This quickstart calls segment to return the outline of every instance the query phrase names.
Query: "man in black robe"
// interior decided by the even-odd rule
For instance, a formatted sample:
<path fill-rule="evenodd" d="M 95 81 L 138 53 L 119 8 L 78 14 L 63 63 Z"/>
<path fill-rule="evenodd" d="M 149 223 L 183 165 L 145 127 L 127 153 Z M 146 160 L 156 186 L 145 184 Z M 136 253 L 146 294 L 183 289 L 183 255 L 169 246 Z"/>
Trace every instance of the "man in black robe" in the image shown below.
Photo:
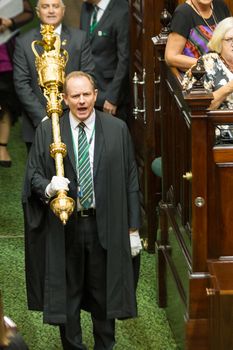
<path fill-rule="evenodd" d="M 49 153 L 49 146 L 52 142 L 52 132 L 51 119 L 41 123 L 37 130 L 35 141 L 28 160 L 23 200 L 25 222 L 26 272 L 28 303 L 30 309 L 43 311 L 44 323 L 59 324 L 63 349 L 86 349 L 82 342 L 80 322 L 80 308 L 91 311 L 95 344 L 94 350 L 113 349 L 115 342 L 115 319 L 135 317 L 137 315 L 132 256 L 136 255 L 142 250 L 138 230 L 140 222 L 139 207 L 139 189 L 136 164 L 133 152 L 131 140 L 126 124 L 121 120 L 94 109 L 97 93 L 93 80 L 88 74 L 81 72 L 72 72 L 67 76 L 64 88 L 64 100 L 71 110 L 66 112 L 60 120 L 61 138 L 67 147 L 67 155 L 64 159 L 65 178 L 55 176 L 55 164 Z M 83 207 L 82 200 L 85 195 L 85 187 L 81 181 L 81 162 L 79 158 L 79 129 L 81 121 L 85 123 L 84 128 L 88 142 L 84 152 L 89 154 L 93 191 L 89 207 Z M 51 197 L 55 197 L 57 190 L 68 190 L 68 195 L 74 199 L 76 204 L 74 211 L 64 227 L 48 206 Z"/>

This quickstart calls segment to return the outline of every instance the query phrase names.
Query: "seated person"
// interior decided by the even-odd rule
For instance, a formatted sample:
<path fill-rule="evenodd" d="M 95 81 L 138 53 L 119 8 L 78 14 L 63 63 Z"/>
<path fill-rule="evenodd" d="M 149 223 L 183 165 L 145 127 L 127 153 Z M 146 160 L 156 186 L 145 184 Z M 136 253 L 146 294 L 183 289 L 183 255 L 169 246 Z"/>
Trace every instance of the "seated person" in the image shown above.
<path fill-rule="evenodd" d="M 202 57 L 206 73 L 203 77 L 204 85 L 206 90 L 213 93 L 213 97 L 209 109 L 233 109 L 233 17 L 228 17 L 220 22 L 217 26 L 209 43 L 208 46 L 211 52 L 206 54 Z M 184 90 L 190 90 L 196 80 L 193 76 L 190 68 L 185 75 L 182 83 Z"/>
<path fill-rule="evenodd" d="M 2 18 L 0 13 L 0 38 L 4 37 L 4 33 L 10 30 L 14 33 L 14 36 L 10 38 L 7 42 L 2 42 L 0 45 L 0 166 L 5 167 L 10 167 L 12 164 L 10 155 L 8 151 L 7 146 L 9 139 L 11 126 L 16 122 L 21 111 L 21 107 L 14 88 L 13 77 L 13 55 L 16 35 L 18 34 L 18 29 L 33 19 L 33 11 L 30 2 L 27 0 L 23 0 L 23 12 L 11 18 Z"/>
<path fill-rule="evenodd" d="M 188 0 L 184 3 L 179 5 L 174 12 L 171 23 L 171 32 L 168 37 L 165 53 L 165 59 L 168 65 L 175 67 L 183 71 L 185 71 L 195 64 L 200 56 L 208 52 L 207 42 L 211 39 L 213 31 L 219 21 L 231 15 L 230 14 L 229 10 L 223 0 Z"/>

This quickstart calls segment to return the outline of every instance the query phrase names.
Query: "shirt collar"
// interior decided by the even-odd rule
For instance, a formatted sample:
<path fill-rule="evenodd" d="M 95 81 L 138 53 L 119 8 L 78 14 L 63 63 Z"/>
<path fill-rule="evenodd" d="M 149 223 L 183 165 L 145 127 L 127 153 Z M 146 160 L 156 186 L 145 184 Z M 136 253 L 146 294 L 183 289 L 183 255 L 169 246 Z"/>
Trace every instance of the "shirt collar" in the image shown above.
<path fill-rule="evenodd" d="M 103 11 L 105 11 L 110 1 L 111 0 L 102 0 L 96 5 Z"/>
<path fill-rule="evenodd" d="M 62 28 L 62 24 L 60 24 L 55 28 L 54 32 L 59 35 L 61 35 Z"/>
<path fill-rule="evenodd" d="M 94 108 L 93 111 L 89 117 L 89 118 L 82 122 L 86 123 L 85 124 L 87 128 L 87 129 L 92 130 L 94 128 L 95 120 L 96 116 Z M 73 115 L 70 110 L 69 116 L 70 122 L 70 124 L 72 129 L 76 129 L 81 121 L 80 121 L 75 117 Z"/>

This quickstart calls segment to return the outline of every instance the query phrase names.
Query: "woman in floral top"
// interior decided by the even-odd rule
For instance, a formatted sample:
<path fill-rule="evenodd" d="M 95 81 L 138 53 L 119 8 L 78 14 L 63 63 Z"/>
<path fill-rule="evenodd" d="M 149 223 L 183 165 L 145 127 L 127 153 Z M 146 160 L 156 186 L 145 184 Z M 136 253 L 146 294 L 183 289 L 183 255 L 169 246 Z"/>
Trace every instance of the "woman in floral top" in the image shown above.
<path fill-rule="evenodd" d="M 204 86 L 206 90 L 213 93 L 213 99 L 210 106 L 210 109 L 233 109 L 233 17 L 229 17 L 219 22 L 208 45 L 211 52 L 202 56 L 206 73 L 203 78 L 204 80 Z M 183 79 L 182 85 L 185 90 L 190 90 L 195 80 L 190 69 L 186 73 Z"/>

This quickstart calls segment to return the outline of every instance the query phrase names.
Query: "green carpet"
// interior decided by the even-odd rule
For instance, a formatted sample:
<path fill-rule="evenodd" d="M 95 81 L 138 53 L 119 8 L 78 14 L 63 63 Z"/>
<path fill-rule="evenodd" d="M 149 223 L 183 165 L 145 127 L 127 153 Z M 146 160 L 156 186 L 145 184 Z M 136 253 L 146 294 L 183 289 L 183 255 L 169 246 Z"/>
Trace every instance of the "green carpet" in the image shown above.
<path fill-rule="evenodd" d="M 0 277 L 0 288 L 2 291 L 4 299 L 4 308 L 5 314 L 9 316 L 16 322 L 21 333 L 29 346 L 30 350 L 49 350 L 62 349 L 60 342 L 57 328 L 43 324 L 41 314 L 33 312 L 27 310 L 24 274 L 24 252 L 23 229 L 23 218 L 20 199 L 26 155 L 26 150 L 24 145 L 21 140 L 20 122 L 12 128 L 11 140 L 9 146 L 13 162 L 13 166 L 8 169 L 0 168 Z M 115 350 L 170 350 L 177 349 L 167 322 L 164 310 L 158 308 L 156 301 L 156 277 L 155 256 L 147 253 L 143 251 L 141 271 L 138 289 L 138 303 L 139 315 L 137 319 L 122 321 L 117 321 L 116 334 L 117 344 Z M 83 335 L 84 341 L 90 350 L 93 348 L 93 343 L 91 329 L 91 323 L 89 314 L 82 312 Z"/>

